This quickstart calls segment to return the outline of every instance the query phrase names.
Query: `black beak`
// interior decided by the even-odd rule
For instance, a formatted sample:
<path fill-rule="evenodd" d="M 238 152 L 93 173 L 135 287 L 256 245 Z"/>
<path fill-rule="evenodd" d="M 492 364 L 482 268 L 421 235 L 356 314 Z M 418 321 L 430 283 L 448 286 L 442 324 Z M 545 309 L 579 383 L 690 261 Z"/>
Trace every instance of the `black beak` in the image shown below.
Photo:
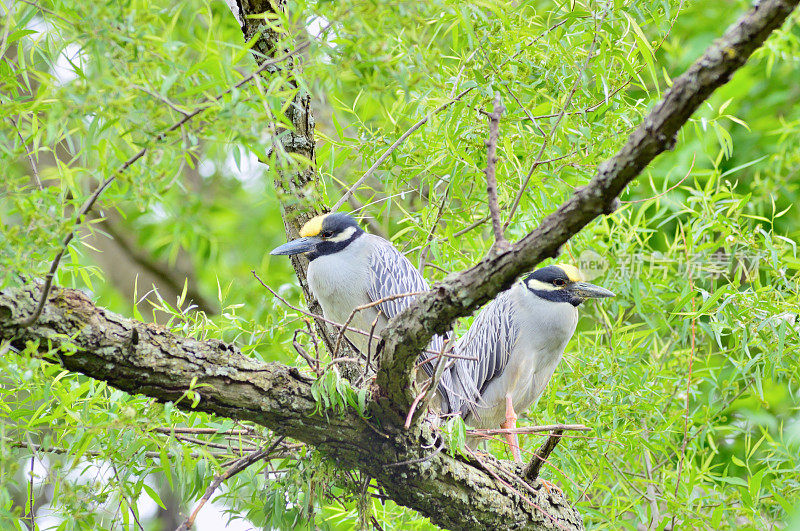
<path fill-rule="evenodd" d="M 614 293 L 602 287 L 585 282 L 575 282 L 568 287 L 570 292 L 581 299 L 615 297 Z"/>
<path fill-rule="evenodd" d="M 269 253 L 272 255 L 294 255 L 308 252 L 313 250 L 317 245 L 323 241 L 323 240 L 317 237 L 303 237 L 291 241 L 276 248 Z"/>

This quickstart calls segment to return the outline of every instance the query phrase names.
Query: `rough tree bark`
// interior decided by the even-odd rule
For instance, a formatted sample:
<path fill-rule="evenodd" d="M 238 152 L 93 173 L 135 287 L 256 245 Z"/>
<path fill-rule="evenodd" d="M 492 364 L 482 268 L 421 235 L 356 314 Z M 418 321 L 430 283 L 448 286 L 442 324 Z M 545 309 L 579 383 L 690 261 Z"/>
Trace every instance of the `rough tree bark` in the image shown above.
<path fill-rule="evenodd" d="M 423 423 L 404 431 L 403 420 L 410 400 L 411 368 L 415 358 L 434 333 L 443 332 L 454 319 L 470 312 L 508 286 L 519 274 L 557 252 L 558 248 L 596 216 L 612 211 L 617 194 L 656 156 L 670 145 L 678 130 L 702 101 L 731 76 L 774 29 L 780 26 L 800 0 L 766 0 L 759 3 L 726 32 L 672 87 L 612 160 L 603 164 L 593 180 L 508 251 L 488 257 L 477 265 L 438 284 L 389 325 L 383 335 L 384 347 L 378 379 L 379 391 L 368 407 L 372 417 L 366 420 L 353 411 L 328 416 L 316 414 L 309 380 L 296 369 L 275 363 L 267 364 L 243 357 L 236 347 L 216 341 L 201 341 L 175 336 L 156 326 L 129 320 L 94 306 L 82 293 L 73 290 L 53 289 L 40 320 L 30 327 L 20 327 L 17 322 L 32 312 L 40 287 L 11 288 L 0 292 L 0 342 L 7 342 L 14 348 L 42 356 L 131 393 L 141 393 L 163 401 L 178 400 L 196 380 L 195 390 L 201 397 L 198 409 L 222 416 L 256 422 L 282 434 L 314 446 L 343 466 L 356 467 L 375 478 L 395 502 L 414 508 L 440 526 L 451 528 L 583 528 L 579 513 L 559 494 L 542 491 L 538 480 L 530 486 L 489 457 L 482 463 L 463 457 L 452 457 L 438 449 L 444 444 L 439 433 Z M 307 174 L 289 192 L 303 194 L 314 175 Z M 269 2 L 258 5 L 242 0 L 238 5 L 256 9 L 271 9 Z M 307 105 L 305 126 L 311 127 Z M 178 405 L 191 407 L 185 399 Z"/>
<path fill-rule="evenodd" d="M 173 335 L 157 325 L 141 323 L 97 307 L 80 291 L 54 287 L 39 320 L 32 326 L 20 329 L 13 324 L 33 310 L 41 290 L 38 286 L 0 291 L 0 344 L 8 340 L 14 348 L 51 359 L 66 368 L 102 380 L 126 392 L 143 394 L 161 401 L 177 401 L 195 382 L 194 389 L 202 397 L 196 409 L 225 417 L 253 422 L 314 446 L 343 467 L 356 467 L 376 479 L 386 493 L 399 503 L 416 509 L 440 526 L 456 529 L 509 528 L 582 529 L 581 517 L 558 492 L 549 493 L 537 482 L 509 487 L 498 482 L 476 462 L 435 450 L 444 444 L 438 432 L 425 425 L 406 431 L 401 423 L 380 425 L 351 411 L 341 414 L 318 414 L 311 392 L 311 380 L 297 369 L 277 363 L 265 363 L 242 356 L 237 346 L 216 341 L 200 341 Z M 180 400 L 179 407 L 191 409 L 190 399 Z M 489 466 L 499 466 L 495 459 L 484 459 Z M 500 468 L 494 474 L 504 474 Z"/>

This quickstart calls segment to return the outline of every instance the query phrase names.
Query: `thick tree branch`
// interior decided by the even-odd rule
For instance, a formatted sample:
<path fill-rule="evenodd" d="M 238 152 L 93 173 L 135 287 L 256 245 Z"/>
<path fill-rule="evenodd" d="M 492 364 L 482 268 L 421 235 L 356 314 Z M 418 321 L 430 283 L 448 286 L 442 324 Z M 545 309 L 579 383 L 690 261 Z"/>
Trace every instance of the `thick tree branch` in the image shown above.
<path fill-rule="evenodd" d="M 674 145 L 678 131 L 698 107 L 717 88 L 725 84 L 772 32 L 780 26 L 798 4 L 798 0 L 764 0 L 757 3 L 704 52 L 684 74 L 677 78 L 659 102 L 613 157 L 600 165 L 598 172 L 587 186 L 579 189 L 553 213 L 546 217 L 536 229 L 510 247 L 508 251 L 488 256 L 473 267 L 435 284 L 431 291 L 418 297 L 408 309 L 391 321 L 382 334 L 384 345 L 381 364 L 376 381 L 387 404 L 398 415 L 405 414 L 414 397 L 410 391 L 414 361 L 433 335 L 443 333 L 450 329 L 453 320 L 469 314 L 513 283 L 517 277 L 547 258 L 557 256 L 560 247 L 596 217 L 613 212 L 618 202 L 617 195 L 659 154 Z"/>
<path fill-rule="evenodd" d="M 126 392 L 144 394 L 163 402 L 172 401 L 183 409 L 192 410 L 191 401 L 184 395 L 191 390 L 201 397 L 196 409 L 233 419 L 250 421 L 267 427 L 280 436 L 288 436 L 313 446 L 343 467 L 356 467 L 375 480 L 394 501 L 416 509 L 440 526 L 457 529 L 495 528 L 500 529 L 582 529 L 581 518 L 559 493 L 548 493 L 537 483 L 524 492 L 498 481 L 477 462 L 463 458 L 454 458 L 441 450 L 444 444 L 438 431 L 425 424 L 406 430 L 400 425 L 375 426 L 376 419 L 364 419 L 351 409 L 342 414 L 320 414 L 311 396 L 311 379 L 292 368 L 276 363 L 266 363 L 244 357 L 236 346 L 214 340 L 202 341 L 177 336 L 158 326 L 127 319 L 94 305 L 84 294 L 76 290 L 53 288 L 38 321 L 29 327 L 20 327 L 15 320 L 32 312 L 41 293 L 41 286 L 0 290 L 0 345 L 8 342 L 17 350 L 50 358 L 69 369 L 104 381 Z"/>

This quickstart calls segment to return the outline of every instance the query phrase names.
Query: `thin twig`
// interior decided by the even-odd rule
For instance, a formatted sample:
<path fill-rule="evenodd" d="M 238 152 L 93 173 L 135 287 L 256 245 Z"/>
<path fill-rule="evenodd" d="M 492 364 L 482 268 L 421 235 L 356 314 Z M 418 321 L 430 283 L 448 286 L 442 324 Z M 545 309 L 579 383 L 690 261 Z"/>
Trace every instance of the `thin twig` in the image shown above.
<path fill-rule="evenodd" d="M 420 258 L 418 270 L 423 275 L 431 243 L 435 232 L 441 220 L 443 213 L 450 191 L 450 186 L 448 183 L 445 194 L 440 203 L 435 220 L 431 227 L 422 250 L 420 254 Z"/>
<path fill-rule="evenodd" d="M 315 314 L 291 304 L 286 299 L 282 297 L 264 282 L 258 275 L 255 270 L 251 270 L 251 272 L 261 285 L 266 289 L 276 298 L 289 308 L 309 317 L 315 318 L 341 329 L 343 325 L 332 320 L 328 319 L 321 315 Z M 366 336 L 368 333 L 362 330 L 357 329 L 353 327 L 347 327 L 347 330 Z"/>
<path fill-rule="evenodd" d="M 397 467 L 407 465 L 418 464 L 430 460 L 438 454 L 444 449 L 446 441 L 442 440 L 441 444 L 431 453 L 423 457 L 409 460 L 386 464 L 385 466 L 390 468 L 393 467 Z"/>
<path fill-rule="evenodd" d="M 294 331 L 292 343 L 294 349 L 307 363 L 317 376 L 321 376 L 321 372 L 319 363 L 319 359 L 312 358 L 305 349 L 299 342 L 297 338 L 298 334 L 302 333 L 309 334 L 309 331 L 299 328 Z"/>
<path fill-rule="evenodd" d="M 677 183 L 666 190 L 654 196 L 642 199 L 635 200 L 621 201 L 620 204 L 631 204 L 643 202 L 658 198 L 668 193 L 676 188 L 682 184 L 690 175 L 694 165 L 695 161 L 696 153 L 693 153 L 693 158 L 689 168 L 685 176 L 677 182 Z"/>
<path fill-rule="evenodd" d="M 504 229 L 501 224 L 497 193 L 497 180 L 496 175 L 497 153 L 497 145 L 499 138 L 499 125 L 501 117 L 505 109 L 498 92 L 494 97 L 493 106 L 493 111 L 490 113 L 485 113 L 489 118 L 489 137 L 486 143 L 487 151 L 487 166 L 484 172 L 486 177 L 488 203 L 495 239 L 493 248 L 497 251 L 501 251 L 508 247 L 507 241 L 504 236 Z"/>
<path fill-rule="evenodd" d="M 218 430 L 214 428 L 202 428 L 180 427 L 154 427 L 148 431 L 152 432 L 170 435 L 174 433 L 185 434 L 189 434 L 228 435 L 251 435 L 255 432 L 252 430 L 238 430 L 234 429 L 228 430 Z"/>
<path fill-rule="evenodd" d="M 405 429 L 409 429 L 410 427 L 414 411 L 416 410 L 416 407 L 426 394 L 427 390 L 431 387 L 432 380 L 428 380 L 423 386 L 422 390 L 418 394 L 414 399 L 410 407 L 405 420 L 404 427 Z"/>
<path fill-rule="evenodd" d="M 174 103 L 166 97 L 145 87 L 137 85 L 131 85 L 132 88 L 139 90 L 164 103 L 172 109 L 180 114 L 184 116 L 188 115 L 187 111 L 181 109 Z"/>
<path fill-rule="evenodd" d="M 651 517 L 648 529 L 652 530 L 657 528 L 661 520 L 660 511 L 656 495 L 656 489 L 653 480 L 653 471 L 652 462 L 649 449 L 645 444 L 643 447 L 644 460 L 648 483 L 646 489 L 647 498 L 650 504 L 651 510 Z M 649 438 L 646 421 L 642 421 L 645 439 Z"/>
<path fill-rule="evenodd" d="M 526 46 L 526 48 L 530 47 L 548 34 L 555 29 L 566 23 L 568 20 L 572 20 L 572 18 L 566 18 L 561 21 L 551 26 L 545 31 L 533 38 Z M 501 70 L 506 64 L 520 55 L 525 49 L 525 48 L 521 48 L 521 49 L 509 57 L 498 66 Z M 576 17 L 577 19 L 586 17 Z"/>
<path fill-rule="evenodd" d="M 423 118 L 413 125 L 386 150 L 376 161 L 345 193 L 334 205 L 331 209 L 331 212 L 336 212 L 347 199 L 367 178 L 371 176 L 390 155 L 395 150 L 412 134 L 423 125 L 429 121 L 429 119 L 460 99 L 477 87 L 477 85 L 464 90 L 455 97 L 444 103 L 432 111 Z"/>
<path fill-rule="evenodd" d="M 516 428 L 482 429 L 475 429 L 467 430 L 468 435 L 486 436 L 512 434 L 527 434 L 544 432 L 548 432 L 556 430 L 567 431 L 589 431 L 592 429 L 582 424 L 551 424 L 553 425 L 532 426 Z"/>
<path fill-rule="evenodd" d="M 371 347 L 375 332 L 376 327 L 378 322 L 383 314 L 382 310 L 379 309 L 377 313 L 375 318 L 371 324 L 368 340 L 367 347 L 366 361 L 365 365 L 366 369 L 362 376 L 366 376 L 366 375 L 371 368 L 372 354 Z"/>
<path fill-rule="evenodd" d="M 384 531 L 384 529 L 378 522 L 374 515 L 371 515 L 371 522 L 373 525 L 373 529 L 379 531 Z M 373 494 L 372 495 L 373 497 L 380 498 L 388 499 L 390 498 L 385 498 L 379 495 Z"/>
<path fill-rule="evenodd" d="M 32 454 L 30 461 L 30 473 L 29 486 L 30 490 L 29 495 L 29 502 L 30 506 L 29 510 L 30 518 L 31 530 L 36 530 L 35 517 L 35 508 L 34 485 L 34 476 L 35 454 Z"/>
<path fill-rule="evenodd" d="M 30 0 L 19 0 L 55 17 L 74 27 L 75 23 L 65 18 L 59 14 L 49 9 L 44 7 L 37 3 Z"/>
<path fill-rule="evenodd" d="M 409 292 L 406 293 L 390 295 L 363 305 L 358 306 L 353 309 L 345 322 L 340 329 L 335 344 L 334 349 L 331 355 L 333 357 L 337 356 L 345 331 L 357 313 L 364 310 L 396 299 L 418 295 L 424 292 Z"/>
<path fill-rule="evenodd" d="M 634 78 L 638 76 L 646 66 L 644 63 L 635 73 L 629 75 L 626 81 L 611 91 L 596 103 L 583 109 L 568 112 L 564 115 L 569 116 L 579 114 L 584 114 L 595 111 L 603 105 L 608 103 L 610 99 L 620 92 L 630 84 Z M 681 1 L 667 30 L 658 43 L 653 48 L 653 53 L 657 52 L 662 46 L 665 41 L 669 36 L 684 6 L 685 0 Z M 558 116 L 558 113 L 533 116 L 528 116 L 531 120 L 535 122 L 540 119 L 551 118 Z"/>
<path fill-rule="evenodd" d="M 222 474 L 216 477 L 208 487 L 192 513 L 183 523 L 176 528 L 176 531 L 187 531 L 193 524 L 199 512 L 208 501 L 216 489 L 220 486 L 222 482 L 239 473 L 246 469 L 253 464 L 267 457 L 282 441 L 285 437 L 281 436 L 266 450 L 258 450 L 238 460 Z"/>
<path fill-rule="evenodd" d="M 690 267 L 688 277 L 690 294 L 692 292 L 691 301 L 691 308 L 692 314 L 691 327 L 690 354 L 687 377 L 683 434 L 675 487 L 674 492 L 675 497 L 677 498 L 679 488 L 684 464 L 688 430 L 689 414 L 689 409 L 691 394 L 691 387 L 693 364 L 695 355 L 696 337 L 696 301 L 694 295 L 694 283 L 691 269 Z M 688 243 L 684 232 L 683 237 L 686 257 L 688 264 L 689 254 Z M 674 527 L 674 515 L 673 517 L 673 529 Z"/>
<path fill-rule="evenodd" d="M 523 471 L 523 476 L 525 479 L 530 481 L 536 479 L 539 475 L 542 466 L 560 441 L 564 430 L 557 429 L 553 431 L 547 439 L 534 454 L 530 462 Z"/>
<path fill-rule="evenodd" d="M 457 238 L 476 228 L 484 223 L 492 217 L 488 215 L 476 221 L 464 228 L 454 233 L 452 239 Z"/>
<path fill-rule="evenodd" d="M 332 325 L 339 329 L 353 332 L 365 336 L 371 337 L 374 333 L 374 325 L 371 332 L 367 332 L 350 326 L 346 326 L 342 324 L 327 318 L 321 315 L 315 314 L 291 304 L 286 299 L 282 297 L 264 282 L 253 269 L 251 272 L 261 285 L 271 293 L 275 297 L 285 305 L 291 309 L 309 317 L 315 318 Z M 418 295 L 425 292 L 415 292 L 386 297 L 386 299 L 396 298 L 405 296 Z M 382 299 L 373 303 L 369 303 L 366 307 L 385 301 Z M 437 354 L 435 352 L 424 348 L 423 353 L 429 353 Z"/>
<path fill-rule="evenodd" d="M 19 139 L 29 161 L 37 187 L 42 192 L 43 187 L 38 170 L 37 165 L 33 157 L 33 152 L 29 150 L 19 127 L 21 121 L 20 117 L 16 122 L 10 117 L 7 118 L 13 125 Z"/>
<path fill-rule="evenodd" d="M 128 497 L 118 472 L 116 466 L 112 460 L 111 467 L 118 484 L 120 490 L 120 494 L 122 498 L 126 503 L 140 531 L 144 531 L 144 528 L 138 518 L 137 514 L 137 509 L 134 505 L 131 498 Z M 31 529 L 35 531 L 35 526 Z"/>
<path fill-rule="evenodd" d="M 450 370 L 448 366 L 448 361 L 445 357 L 445 352 L 449 344 L 449 339 L 445 339 L 437 359 L 436 367 L 433 375 L 429 380 L 430 384 L 424 393 L 424 397 L 419 408 L 420 414 L 419 419 L 427 411 L 434 397 L 442 376 L 445 370 Z M 413 414 L 413 405 L 410 409 L 410 414 Z M 449 363 L 455 363 L 454 361 Z"/>
<path fill-rule="evenodd" d="M 234 448 L 230 445 L 206 441 L 185 435 L 175 433 L 175 434 L 170 435 L 177 440 L 210 448 L 215 448 L 221 450 L 226 450 L 232 452 L 237 452 L 240 454 L 257 450 L 258 449 L 254 447 L 238 448 Z"/>
<path fill-rule="evenodd" d="M 452 359 L 459 359 L 471 361 L 478 361 L 478 357 L 474 356 L 468 356 L 455 354 L 451 353 L 453 352 L 443 353 L 442 357 Z M 420 361 L 415 365 L 415 370 L 425 364 L 435 360 L 441 357 L 437 354 Z"/>

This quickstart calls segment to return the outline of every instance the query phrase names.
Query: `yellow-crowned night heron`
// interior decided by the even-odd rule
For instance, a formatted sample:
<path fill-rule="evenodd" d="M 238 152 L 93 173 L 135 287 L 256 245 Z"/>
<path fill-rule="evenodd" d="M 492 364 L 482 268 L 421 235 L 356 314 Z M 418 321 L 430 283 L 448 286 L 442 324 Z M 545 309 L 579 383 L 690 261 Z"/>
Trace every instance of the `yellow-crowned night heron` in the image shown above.
<path fill-rule="evenodd" d="M 451 371 L 456 398 L 451 401 L 452 409 L 463 414 L 467 424 L 480 429 L 501 427 L 516 428 L 517 411 L 524 411 L 542 394 L 562 357 L 566 346 L 575 331 L 578 318 L 578 306 L 587 298 L 601 298 L 615 296 L 610 290 L 584 282 L 578 268 L 567 265 L 551 265 L 537 270 L 498 296 L 481 311 L 466 334 L 459 339 L 454 348 L 455 354 L 476 360 L 457 359 Z M 506 436 L 515 460 L 520 461 L 519 443 L 516 434 L 511 433 Z"/>
<path fill-rule="evenodd" d="M 301 228 L 300 237 L 272 250 L 271 255 L 290 255 L 305 253 L 310 261 L 307 276 L 310 289 L 319 302 L 326 318 L 341 325 L 346 322 L 355 308 L 396 295 L 426 291 L 429 287 L 419 271 L 388 241 L 378 236 L 364 232 L 352 216 L 342 213 L 331 213 L 314 217 Z M 356 313 L 348 326 L 368 334 L 347 330 L 344 335 L 362 355 L 374 356 L 381 332 L 389 320 L 410 305 L 415 297 L 407 296 L 385 301 Z M 450 373 L 443 371 L 438 388 L 441 401 L 440 409 L 447 412 L 450 408 L 449 403 Z M 435 335 L 426 352 L 419 356 L 421 360 L 430 359 L 442 350 L 444 337 Z M 436 371 L 433 362 L 429 361 L 421 366 L 429 377 Z M 374 323 L 374 337 L 368 337 Z"/>

